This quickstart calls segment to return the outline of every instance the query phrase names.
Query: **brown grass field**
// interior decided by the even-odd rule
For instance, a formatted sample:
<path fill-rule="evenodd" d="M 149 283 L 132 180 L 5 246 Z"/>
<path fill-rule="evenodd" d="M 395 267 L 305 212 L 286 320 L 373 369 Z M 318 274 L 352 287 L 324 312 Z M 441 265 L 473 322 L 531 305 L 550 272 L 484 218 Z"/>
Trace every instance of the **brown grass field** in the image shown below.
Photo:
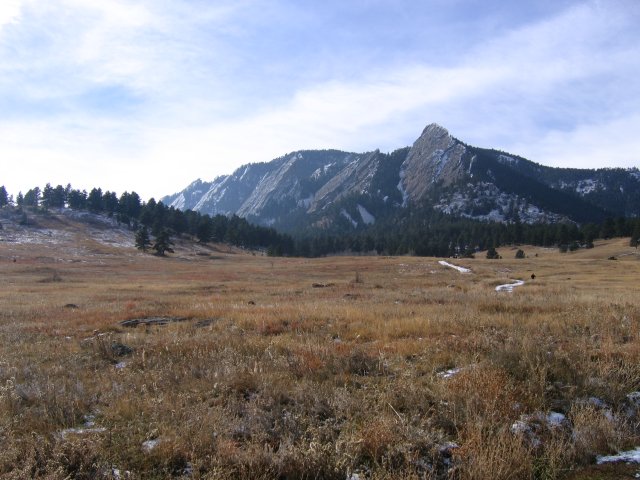
<path fill-rule="evenodd" d="M 514 248 L 499 248 L 503 260 L 467 259 L 448 261 L 473 269 L 470 275 L 439 265 L 438 259 L 407 257 L 337 257 L 317 259 L 272 258 L 224 247 L 178 243 L 175 255 L 161 259 L 98 237 L 87 226 L 68 219 L 40 219 L 41 226 L 53 229 L 49 237 L 27 243 L 0 240 L 0 478 L 12 478 L 379 479 L 590 479 L 637 478 L 640 466 L 621 463 L 595 466 L 595 457 L 640 446 L 640 411 L 628 395 L 640 389 L 640 255 L 623 239 L 596 242 L 596 248 L 560 255 L 557 250 L 523 246 L 528 258 L 516 261 Z M 162 316 L 184 319 L 164 325 L 121 326 L 120 321 Z M 495 286 L 513 278 L 527 281 L 511 293 L 495 291 Z M 550 411 L 565 415 L 557 424 L 546 420 Z"/>

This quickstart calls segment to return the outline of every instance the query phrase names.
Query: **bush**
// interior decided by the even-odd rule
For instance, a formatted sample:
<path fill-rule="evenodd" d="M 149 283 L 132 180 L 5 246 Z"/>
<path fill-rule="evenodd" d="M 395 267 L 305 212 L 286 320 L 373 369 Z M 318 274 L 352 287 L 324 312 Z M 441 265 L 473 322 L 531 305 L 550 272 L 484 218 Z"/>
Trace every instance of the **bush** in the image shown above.
<path fill-rule="evenodd" d="M 518 249 L 515 256 L 516 259 L 521 259 L 525 258 L 525 253 L 522 249 Z"/>

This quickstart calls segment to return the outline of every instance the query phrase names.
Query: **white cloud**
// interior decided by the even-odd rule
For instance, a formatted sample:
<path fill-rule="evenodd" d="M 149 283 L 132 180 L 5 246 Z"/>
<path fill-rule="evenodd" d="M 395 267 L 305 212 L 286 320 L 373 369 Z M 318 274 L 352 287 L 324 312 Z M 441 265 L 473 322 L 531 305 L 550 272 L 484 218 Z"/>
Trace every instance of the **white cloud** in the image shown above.
<path fill-rule="evenodd" d="M 21 7 L 25 0 L 4 0 L 0 5 L 0 32 L 4 26 L 15 22 L 19 19 L 20 15 Z"/>
<path fill-rule="evenodd" d="M 601 168 L 605 166 L 628 167 L 640 167 L 640 142 L 636 133 L 640 131 L 640 114 L 633 114 L 628 116 L 601 122 L 580 125 L 569 131 L 554 130 L 547 133 L 538 140 L 524 144 L 516 143 L 513 147 L 516 152 L 550 166 L 576 168 Z"/>

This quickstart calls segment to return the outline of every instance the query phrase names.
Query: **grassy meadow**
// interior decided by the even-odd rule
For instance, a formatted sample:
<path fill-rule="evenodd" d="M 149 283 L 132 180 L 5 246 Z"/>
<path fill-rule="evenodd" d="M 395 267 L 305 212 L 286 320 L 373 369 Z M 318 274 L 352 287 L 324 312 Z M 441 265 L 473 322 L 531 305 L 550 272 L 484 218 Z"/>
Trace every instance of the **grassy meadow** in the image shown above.
<path fill-rule="evenodd" d="M 500 248 L 501 260 L 464 259 L 448 261 L 473 270 L 465 275 L 430 258 L 392 257 L 272 258 L 219 246 L 177 244 L 175 255 L 161 259 L 115 242 L 99 241 L 68 219 L 49 242 L 0 242 L 0 478 L 65 478 L 324 479 L 548 479 L 633 478 L 640 466 L 618 464 L 594 466 L 596 456 L 632 449 L 640 445 L 640 413 L 630 394 L 640 390 L 640 255 L 623 239 L 596 242 L 596 248 L 562 255 L 555 250 L 523 246 L 528 258 L 515 260 L 516 249 Z M 170 316 L 166 325 L 122 326 L 120 321 Z M 495 291 L 495 286 L 518 279 L 527 281 L 511 293 Z"/>

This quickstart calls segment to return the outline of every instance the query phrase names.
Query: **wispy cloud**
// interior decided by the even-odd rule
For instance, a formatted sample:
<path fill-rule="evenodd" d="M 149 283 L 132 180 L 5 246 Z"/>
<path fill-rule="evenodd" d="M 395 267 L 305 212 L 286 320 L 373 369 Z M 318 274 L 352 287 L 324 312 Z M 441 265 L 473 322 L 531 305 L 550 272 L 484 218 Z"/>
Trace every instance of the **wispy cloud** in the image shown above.
<path fill-rule="evenodd" d="M 640 143 L 631 132 L 640 128 L 640 35 L 636 27 L 640 19 L 640 7 L 632 0 L 557 2 L 552 10 L 541 9 L 536 1 L 506 11 L 501 2 L 488 2 L 483 12 L 470 10 L 470 1 L 446 2 L 431 0 L 418 7 L 414 2 L 331 2 L 306 8 L 289 1 L 187 2 L 180 1 L 16 0 L 0 8 L 0 156 L 13 166 L 1 174 L 0 182 L 22 189 L 48 181 L 117 189 L 135 189 L 147 196 L 173 192 L 196 177 L 213 178 L 249 161 L 264 161 L 300 148 L 340 148 L 350 150 L 394 149 L 411 143 L 426 123 L 437 121 L 467 143 L 507 150 L 544 163 L 569 166 L 637 165 Z"/>

